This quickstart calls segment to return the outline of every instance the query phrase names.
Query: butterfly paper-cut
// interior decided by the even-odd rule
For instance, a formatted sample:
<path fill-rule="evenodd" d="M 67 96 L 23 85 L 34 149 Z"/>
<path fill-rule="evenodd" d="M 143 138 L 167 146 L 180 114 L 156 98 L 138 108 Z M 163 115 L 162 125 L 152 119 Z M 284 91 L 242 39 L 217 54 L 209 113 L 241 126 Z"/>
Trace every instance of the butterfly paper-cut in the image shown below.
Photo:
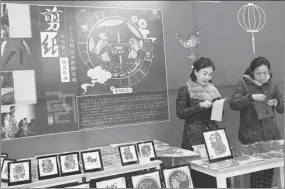
<path fill-rule="evenodd" d="M 24 65 L 24 54 L 31 55 L 31 51 L 27 43 L 24 39 L 19 39 L 21 40 L 5 40 L 1 42 L 1 70 L 5 69 L 7 65 L 11 62 L 12 58 L 16 56 L 18 53 L 19 59 L 19 63 L 20 67 L 23 67 Z"/>

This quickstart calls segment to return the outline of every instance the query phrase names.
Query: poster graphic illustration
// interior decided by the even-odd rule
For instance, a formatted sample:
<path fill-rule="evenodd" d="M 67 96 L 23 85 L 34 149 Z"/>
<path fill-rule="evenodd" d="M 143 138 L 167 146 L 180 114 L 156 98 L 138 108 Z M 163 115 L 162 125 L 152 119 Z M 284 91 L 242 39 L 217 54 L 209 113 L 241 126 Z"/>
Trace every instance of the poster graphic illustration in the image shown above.
<path fill-rule="evenodd" d="M 1 127 L 2 140 L 41 135 L 68 132 L 79 131 L 83 129 L 93 129 L 169 120 L 168 97 L 162 15 L 162 10 L 113 8 L 46 5 L 34 5 L 10 3 L 6 3 L 1 6 L 2 13 L 0 17 L 9 21 L 6 25 L 1 24 L 1 34 L 8 36 L 1 43 L 1 79 L 2 87 L 1 116 L 10 115 L 10 109 L 16 108 L 14 118 L 10 122 L 14 122 L 14 126 L 8 128 L 2 120 Z M 20 22 L 15 22 L 12 27 L 11 23 L 15 20 L 15 11 L 24 10 L 26 23 L 21 30 L 26 32 L 24 36 L 17 36 L 14 32 Z M 29 126 L 20 128 L 21 122 Z M 10 33 L 4 34 L 8 25 Z"/>
<path fill-rule="evenodd" d="M 77 11 L 76 17 L 78 33 L 78 48 L 83 68 L 79 71 L 82 78 L 80 95 L 114 94 L 112 89 L 121 88 L 127 88 L 132 87 L 133 92 L 148 92 L 162 88 L 166 89 L 166 81 L 163 38 L 161 10 L 159 10 L 160 14 L 160 19 L 153 16 L 152 10 L 108 9 L 96 9 L 82 9 Z M 158 81 L 153 84 L 149 83 L 146 85 L 141 84 L 142 80 L 152 75 L 152 72 L 160 71 L 161 75 L 155 77 Z M 137 87 L 140 83 L 142 88 Z"/>
<path fill-rule="evenodd" d="M 79 129 L 111 127 L 117 125 L 122 125 L 146 122 L 164 121 L 169 119 L 168 111 L 166 73 L 162 20 L 162 10 L 121 9 L 109 8 L 104 9 L 88 8 L 77 9 L 76 18 L 78 34 L 77 40 L 80 65 L 78 65 L 77 74 L 80 81 L 79 85 L 79 97 L 77 98 L 79 121 Z M 113 109 L 118 110 L 113 113 Z"/>

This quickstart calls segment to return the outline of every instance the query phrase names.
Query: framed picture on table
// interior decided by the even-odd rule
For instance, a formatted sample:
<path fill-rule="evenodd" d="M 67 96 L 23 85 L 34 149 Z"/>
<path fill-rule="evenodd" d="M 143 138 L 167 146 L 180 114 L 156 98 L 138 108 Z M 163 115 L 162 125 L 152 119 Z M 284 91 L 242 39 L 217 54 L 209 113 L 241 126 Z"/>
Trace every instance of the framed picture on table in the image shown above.
<path fill-rule="evenodd" d="M 81 153 L 81 157 L 83 165 L 83 168 L 84 172 L 93 172 L 100 171 L 104 170 L 103 165 L 101 154 L 101 153 L 100 149 L 95 149 L 97 150 L 93 150 L 83 151 Z"/>
<path fill-rule="evenodd" d="M 71 153 L 58 154 L 60 167 L 60 175 L 62 176 L 66 176 L 71 175 L 80 174 L 81 172 L 79 161 L 79 152 L 69 152 Z"/>
<path fill-rule="evenodd" d="M 233 155 L 229 142 L 226 132 L 224 128 L 221 129 L 220 129 L 209 131 L 203 132 L 203 136 L 205 143 L 206 149 L 208 156 L 209 162 L 211 163 L 221 161 L 228 159 L 232 159 L 233 157 Z"/>
<path fill-rule="evenodd" d="M 37 163 L 37 167 L 38 179 L 41 180 L 53 178 L 58 177 L 60 176 L 59 172 L 58 159 L 57 155 L 50 155 L 48 156 L 42 156 L 36 157 Z"/>
<path fill-rule="evenodd" d="M 136 146 L 135 144 L 128 144 L 130 145 L 125 145 L 117 147 L 119 148 L 119 152 L 121 160 L 121 162 L 122 166 L 134 164 L 140 163 L 139 162 Z"/>
<path fill-rule="evenodd" d="M 7 184 L 8 180 L 8 163 L 10 162 L 14 162 L 18 161 L 16 159 L 12 159 L 4 158 L 3 163 L 1 170 L 1 182 L 6 182 Z"/>
<path fill-rule="evenodd" d="M 127 182 L 125 176 L 121 175 L 113 175 L 115 176 L 101 177 L 103 178 L 91 179 L 90 182 L 90 188 L 127 188 Z"/>
<path fill-rule="evenodd" d="M 189 164 L 185 164 L 187 165 L 181 165 L 163 169 L 163 171 L 162 171 L 166 187 L 167 188 L 194 188 L 190 171 L 190 167 Z"/>
<path fill-rule="evenodd" d="M 157 169 L 156 171 L 153 171 L 142 174 L 134 175 L 136 176 L 131 176 L 132 189 L 133 188 L 162 188 L 162 185 L 160 173 Z"/>
<path fill-rule="evenodd" d="M 32 182 L 31 169 L 31 161 L 30 159 L 28 160 L 24 160 L 13 162 L 9 162 L 8 165 L 8 186 L 11 186 L 25 184 L 30 183 Z"/>
<path fill-rule="evenodd" d="M 145 157 L 149 157 L 151 161 L 152 160 L 156 160 L 157 159 L 156 150 L 155 152 L 154 142 L 152 141 L 145 141 L 147 142 L 143 142 L 137 143 L 137 148 L 139 152 L 140 155 Z"/>

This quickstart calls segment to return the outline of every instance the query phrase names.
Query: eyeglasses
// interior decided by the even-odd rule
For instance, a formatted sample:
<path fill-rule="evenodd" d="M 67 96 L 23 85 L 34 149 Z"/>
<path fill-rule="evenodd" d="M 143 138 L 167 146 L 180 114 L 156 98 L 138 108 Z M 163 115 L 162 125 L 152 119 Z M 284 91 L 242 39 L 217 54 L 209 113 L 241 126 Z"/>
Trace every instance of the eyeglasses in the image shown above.
<path fill-rule="evenodd" d="M 268 76 L 269 74 L 269 72 L 254 72 L 254 76 L 255 75 L 259 77 L 261 77 L 263 75 L 264 76 Z"/>

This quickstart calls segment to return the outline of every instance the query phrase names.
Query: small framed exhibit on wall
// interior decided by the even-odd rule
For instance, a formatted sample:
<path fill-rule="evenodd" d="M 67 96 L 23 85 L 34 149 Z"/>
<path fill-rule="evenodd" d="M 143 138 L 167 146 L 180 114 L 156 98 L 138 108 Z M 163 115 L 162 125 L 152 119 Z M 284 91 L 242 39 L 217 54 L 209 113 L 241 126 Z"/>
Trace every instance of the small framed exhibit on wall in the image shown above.
<path fill-rule="evenodd" d="M 155 152 L 154 142 L 152 141 L 145 141 L 147 142 L 143 142 L 137 143 L 137 148 L 139 152 L 140 156 L 147 157 L 149 157 L 151 161 L 152 160 L 156 160 L 157 159 L 156 150 Z"/>
<path fill-rule="evenodd" d="M 115 176 L 104 177 L 96 179 L 94 179 L 90 180 L 90 188 L 127 188 L 126 178 L 124 176 L 120 175 L 113 175 Z"/>
<path fill-rule="evenodd" d="M 65 176 L 79 174 L 81 173 L 81 171 L 79 163 L 79 153 L 77 152 L 70 152 L 72 153 L 68 153 L 60 154 L 58 155 L 59 159 L 60 169 L 60 174 L 61 176 Z"/>
<path fill-rule="evenodd" d="M 138 154 L 137 155 L 136 145 L 134 144 L 130 144 L 126 145 L 120 146 L 117 148 L 119 148 L 119 152 L 121 160 L 122 166 L 128 165 L 135 164 L 139 163 Z"/>
<path fill-rule="evenodd" d="M 1 157 L 4 157 L 8 158 L 8 154 L 6 153 L 1 153 Z"/>
<path fill-rule="evenodd" d="M 203 132 L 203 135 L 207 152 L 209 160 L 210 164 L 211 163 L 224 160 L 233 158 L 232 150 L 231 149 L 228 138 L 226 132 L 224 128 L 221 129 L 220 129 L 209 131 Z"/>
<path fill-rule="evenodd" d="M 28 160 L 24 160 L 13 162 L 9 162 L 8 165 L 8 186 L 11 186 L 25 184 L 30 183 L 32 182 L 31 171 L 31 161 L 29 158 Z"/>
<path fill-rule="evenodd" d="M 8 163 L 10 162 L 14 162 L 17 160 L 15 159 L 8 159 L 4 158 L 2 167 L 1 168 L 1 182 L 8 182 Z"/>
<path fill-rule="evenodd" d="M 2 164 L 3 166 L 4 159 L 6 159 L 6 157 L 2 157 L 1 155 L 1 162 L 0 171 L 2 168 Z"/>
<path fill-rule="evenodd" d="M 146 173 L 133 176 L 131 176 L 132 188 L 162 188 L 161 178 L 160 174 L 158 170 L 154 171 Z"/>
<path fill-rule="evenodd" d="M 81 153 L 81 157 L 83 165 L 83 168 L 84 172 L 91 172 L 102 171 L 104 169 L 103 166 L 102 160 L 101 153 L 100 149 L 95 149 L 97 150 L 93 150 L 83 151 Z"/>
<path fill-rule="evenodd" d="M 1 161 L 0 170 L 2 170 L 2 166 L 5 158 L 6 160 L 8 158 L 8 154 L 5 153 L 1 153 Z"/>
<path fill-rule="evenodd" d="M 60 176 L 59 171 L 58 163 L 58 159 L 57 155 L 51 155 L 47 156 L 42 156 L 36 157 L 37 161 L 37 167 L 38 179 L 41 180 L 53 178 L 58 177 Z"/>
<path fill-rule="evenodd" d="M 187 165 L 181 165 L 172 167 L 165 169 L 163 169 L 163 176 L 165 181 L 166 187 L 167 188 L 194 188 L 190 171 L 190 167 L 188 163 Z"/>

